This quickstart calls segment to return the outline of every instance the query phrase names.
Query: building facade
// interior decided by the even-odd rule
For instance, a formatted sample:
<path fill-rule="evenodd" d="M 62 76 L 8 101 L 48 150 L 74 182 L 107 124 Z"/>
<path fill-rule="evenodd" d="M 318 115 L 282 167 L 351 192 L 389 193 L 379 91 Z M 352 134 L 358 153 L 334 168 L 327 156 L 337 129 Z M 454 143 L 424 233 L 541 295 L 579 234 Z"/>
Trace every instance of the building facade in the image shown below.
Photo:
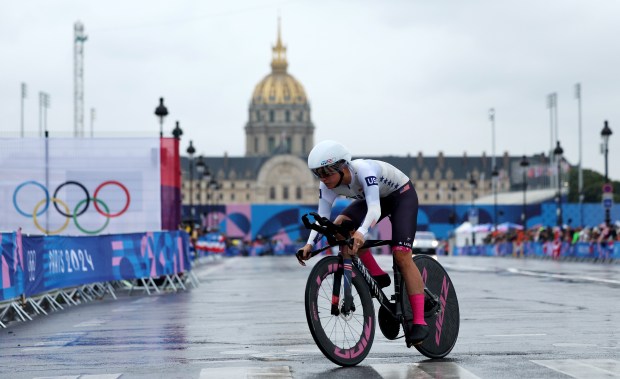
<path fill-rule="evenodd" d="M 314 144 L 314 127 L 308 97 L 301 83 L 288 73 L 288 62 L 286 58 L 286 47 L 282 44 L 281 33 L 278 27 L 277 42 L 272 48 L 271 72 L 255 86 L 248 111 L 248 120 L 245 126 L 245 157 L 214 156 L 193 158 L 204 161 L 208 175 L 199 176 L 195 169 L 190 182 L 189 167 L 197 167 L 184 156 L 181 163 L 183 174 L 182 196 L 184 205 L 272 204 L 313 204 L 317 202 L 318 192 L 318 182 L 307 168 L 307 157 Z M 420 204 L 440 204 L 469 203 L 480 197 L 510 190 L 521 183 L 523 169 L 520 165 L 521 157 L 512 157 L 505 153 L 496 159 L 496 171 L 492 165 L 492 158 L 485 155 L 477 156 L 445 156 L 440 151 L 437 156 L 423 156 L 421 152 L 416 156 L 377 156 L 353 157 L 385 160 L 410 176 L 418 193 Z M 547 166 L 544 155 L 531 158 L 533 168 L 535 161 Z M 495 191 L 493 185 L 494 177 L 497 184 Z"/>

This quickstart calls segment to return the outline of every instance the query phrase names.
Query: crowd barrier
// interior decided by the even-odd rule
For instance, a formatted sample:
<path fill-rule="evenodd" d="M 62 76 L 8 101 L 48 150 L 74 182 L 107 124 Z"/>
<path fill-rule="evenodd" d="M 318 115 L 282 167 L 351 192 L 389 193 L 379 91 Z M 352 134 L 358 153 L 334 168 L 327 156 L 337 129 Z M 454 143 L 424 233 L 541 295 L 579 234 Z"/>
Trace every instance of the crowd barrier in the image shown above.
<path fill-rule="evenodd" d="M 109 294 L 116 299 L 114 289 L 119 287 L 130 290 L 140 289 L 149 294 L 164 289 L 186 289 L 186 284 L 197 285 L 197 280 L 191 271 L 191 263 L 189 251 L 189 236 L 184 231 L 171 231 L 92 236 L 23 236 L 18 232 L 0 233 L 0 327 L 5 327 L 3 321 L 9 313 L 21 320 L 31 319 L 30 314 L 46 314 L 45 309 L 63 309 L 62 304 L 73 305 Z"/>
<path fill-rule="evenodd" d="M 518 256 L 560 259 L 591 260 L 611 261 L 620 262 L 620 242 L 601 243 L 589 242 L 581 242 L 573 244 L 566 242 L 561 243 L 560 242 L 525 242 L 520 244 L 513 242 L 507 242 L 494 244 L 457 247 L 454 250 L 454 255 L 485 256 Z"/>

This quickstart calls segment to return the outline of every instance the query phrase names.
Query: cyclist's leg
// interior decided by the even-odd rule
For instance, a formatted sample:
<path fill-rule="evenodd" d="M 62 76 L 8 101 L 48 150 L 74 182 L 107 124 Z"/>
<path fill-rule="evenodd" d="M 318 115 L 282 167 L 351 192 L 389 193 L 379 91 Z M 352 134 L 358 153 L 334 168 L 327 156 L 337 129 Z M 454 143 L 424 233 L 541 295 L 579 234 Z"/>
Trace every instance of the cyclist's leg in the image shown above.
<path fill-rule="evenodd" d="M 391 282 L 389 275 L 379 266 L 369 249 L 358 250 L 358 256 L 371 275 L 377 282 L 377 283 L 381 288 L 389 286 Z M 367 205 L 365 201 L 357 200 L 353 202 L 343 210 L 342 214 L 337 217 L 334 223 L 339 225 L 344 222 L 350 222 L 356 228 L 360 225 L 367 212 Z M 348 252 L 348 248 L 344 251 Z"/>
<path fill-rule="evenodd" d="M 391 217 L 392 229 L 392 251 L 395 261 L 401 272 L 404 280 L 412 310 L 413 318 L 411 325 L 405 325 L 408 345 L 421 343 L 428 335 L 428 330 L 424 317 L 424 284 L 419 271 L 412 258 L 412 251 L 411 249 L 417 227 L 418 200 L 415 190 L 409 182 L 400 191 L 399 195 L 392 205 Z"/>

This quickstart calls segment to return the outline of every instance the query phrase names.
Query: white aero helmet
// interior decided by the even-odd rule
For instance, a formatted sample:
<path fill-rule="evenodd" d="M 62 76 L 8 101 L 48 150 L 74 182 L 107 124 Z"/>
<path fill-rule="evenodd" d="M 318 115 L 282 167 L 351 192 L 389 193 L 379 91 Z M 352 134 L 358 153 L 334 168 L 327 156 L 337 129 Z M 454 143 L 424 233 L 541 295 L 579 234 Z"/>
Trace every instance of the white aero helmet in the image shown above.
<path fill-rule="evenodd" d="M 335 173 L 341 173 L 342 166 L 351 162 L 351 155 L 347 148 L 338 142 L 330 140 L 325 140 L 314 146 L 308 157 L 308 166 L 315 176 L 319 178 L 329 176 Z"/>

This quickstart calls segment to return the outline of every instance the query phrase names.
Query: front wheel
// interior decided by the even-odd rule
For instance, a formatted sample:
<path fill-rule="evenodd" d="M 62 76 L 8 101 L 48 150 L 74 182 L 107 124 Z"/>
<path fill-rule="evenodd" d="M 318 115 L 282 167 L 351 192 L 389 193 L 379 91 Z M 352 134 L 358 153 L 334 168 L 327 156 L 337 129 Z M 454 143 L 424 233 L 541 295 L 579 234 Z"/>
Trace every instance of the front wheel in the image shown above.
<path fill-rule="evenodd" d="M 447 356 L 454 346 L 458 337 L 460 321 L 459 305 L 455 289 L 450 278 L 445 270 L 438 261 L 431 257 L 423 255 L 416 255 L 413 259 L 420 272 L 427 291 L 425 295 L 425 320 L 429 328 L 429 336 L 420 344 L 415 346 L 419 352 L 429 358 L 438 359 Z M 402 280 L 401 302 L 405 322 L 412 322 L 413 316 L 404 281 Z"/>
<path fill-rule="evenodd" d="M 332 305 L 334 280 L 343 276 L 335 274 L 342 269 L 339 257 L 333 256 L 324 258 L 315 265 L 310 274 L 307 282 L 305 294 L 305 308 L 308 325 L 315 342 L 324 355 L 333 362 L 341 366 L 353 366 L 359 364 L 367 355 L 372 345 L 375 331 L 375 316 L 374 305 L 367 285 L 358 270 L 353 266 L 351 292 L 353 299 L 352 311 L 336 315 L 332 315 Z M 340 288 L 337 309 L 342 309 L 344 297 L 344 285 L 336 285 Z"/>

